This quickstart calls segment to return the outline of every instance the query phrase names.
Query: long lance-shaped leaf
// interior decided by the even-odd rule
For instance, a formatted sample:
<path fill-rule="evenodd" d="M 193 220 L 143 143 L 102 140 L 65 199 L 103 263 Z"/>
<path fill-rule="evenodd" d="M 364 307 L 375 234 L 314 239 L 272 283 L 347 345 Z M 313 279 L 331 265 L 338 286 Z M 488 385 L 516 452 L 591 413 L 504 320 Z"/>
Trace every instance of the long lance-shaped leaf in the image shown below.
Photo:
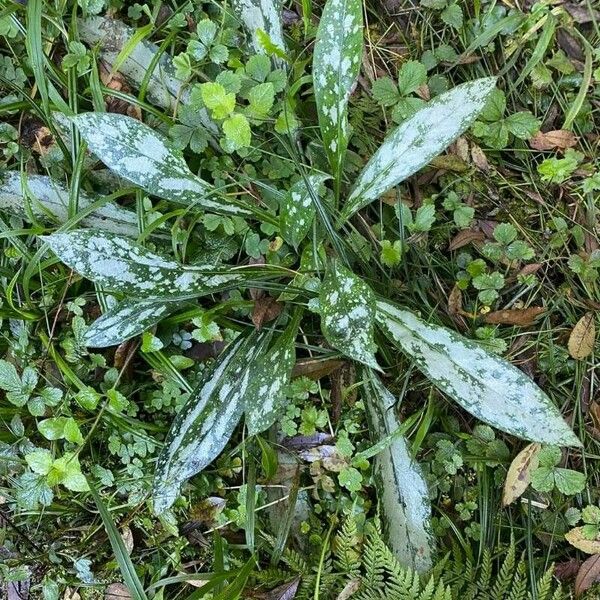
<path fill-rule="evenodd" d="M 330 176 L 318 174 L 311 174 L 295 183 L 291 187 L 283 196 L 280 202 L 281 226 L 281 231 L 283 238 L 296 248 L 308 233 L 312 225 L 316 211 L 316 207 L 313 201 L 313 197 L 318 196 L 320 185 Z"/>
<path fill-rule="evenodd" d="M 273 44 L 285 53 L 286 47 L 283 35 L 283 30 L 281 16 L 281 6 L 278 0 L 232 0 L 232 6 L 236 14 L 250 35 L 253 49 L 257 54 L 265 54 L 265 47 L 261 40 L 260 32 L 266 33 Z"/>
<path fill-rule="evenodd" d="M 564 446 L 580 446 L 581 443 L 563 419 L 558 410 L 547 395 L 529 378 L 517 368 L 501 358 L 484 350 L 481 346 L 443 327 L 427 323 L 410 312 L 381 301 L 377 303 L 378 310 L 377 319 L 384 330 L 403 352 L 413 359 L 420 370 L 439 388 L 477 418 L 505 432 L 531 441 Z"/>
<path fill-rule="evenodd" d="M 238 279 L 238 275 L 222 272 L 209 265 L 191 267 L 183 266 L 176 262 L 162 257 L 125 238 L 104 232 L 89 230 L 77 230 L 72 232 L 55 234 L 41 238 L 51 248 L 61 261 L 80 274 L 100 285 L 104 290 L 155 298 L 165 297 L 169 298 L 203 294 L 217 290 Z"/>
<path fill-rule="evenodd" d="M 146 300 L 128 299 L 119 303 L 93 322 L 85 332 L 84 341 L 87 346 L 98 348 L 116 345 L 140 334 L 156 324 L 161 320 L 181 307 L 182 303 L 173 301 L 169 302 L 153 300 Z"/>
<path fill-rule="evenodd" d="M 150 102 L 174 112 L 179 104 L 189 104 L 190 92 L 175 75 L 175 69 L 171 57 L 166 53 L 162 53 L 158 61 L 154 60 L 160 48 L 147 40 L 142 40 L 129 50 L 123 60 L 119 53 L 130 43 L 136 31 L 117 19 L 95 16 L 78 20 L 78 32 L 81 39 L 89 45 L 99 45 L 101 58 L 112 68 L 119 57 L 118 72 L 126 77 L 134 88 L 139 89 L 148 75 L 148 71 L 154 62 L 155 65 L 147 85 L 147 97 Z M 218 134 L 219 130 L 215 123 L 211 120 L 205 108 L 198 108 L 197 112 L 204 127 L 212 134 Z"/>
<path fill-rule="evenodd" d="M 269 428 L 281 414 L 285 408 L 286 395 L 285 388 L 289 382 L 292 370 L 295 363 L 295 340 L 297 333 L 300 313 L 297 313 L 285 330 L 276 340 L 268 351 L 257 360 L 252 372 L 251 383 L 249 387 L 245 404 L 245 417 L 249 435 L 255 435 Z"/>
<path fill-rule="evenodd" d="M 206 378 L 194 392 L 174 420 L 157 463 L 155 471 L 153 497 L 155 513 L 159 514 L 171 506 L 179 494 L 182 484 L 188 479 L 201 471 L 216 458 L 225 446 L 232 434 L 242 415 L 251 375 L 251 367 L 256 351 L 256 335 L 245 338 L 239 338 L 226 349 Z"/>
<path fill-rule="evenodd" d="M 347 115 L 347 105 L 350 94 L 359 72 L 362 55 L 363 35 L 362 4 L 361 0 L 328 0 L 322 14 L 317 34 L 312 67 L 315 98 L 317 104 L 319 123 L 324 146 L 335 178 L 339 182 L 342 165 L 349 138 Z"/>
<path fill-rule="evenodd" d="M 376 310 L 376 298 L 369 286 L 353 273 L 335 261 L 331 264 L 321 285 L 319 297 L 319 302 L 321 317 L 321 328 L 325 337 L 330 344 L 351 358 L 379 370 L 375 357 L 376 346 L 373 339 Z"/>
<path fill-rule="evenodd" d="M 431 511 L 428 488 L 418 463 L 411 457 L 408 444 L 404 437 L 394 436 L 393 441 L 376 456 L 373 467 L 381 511 L 389 543 L 401 563 L 420 571 L 428 570 L 431 566 L 434 543 L 430 528 Z M 365 405 L 372 438 L 377 443 L 382 439 L 395 433 L 401 425 L 394 411 L 395 398 L 381 383 L 373 373 L 365 370 L 366 379 L 363 390 Z"/>
<path fill-rule="evenodd" d="M 0 209 L 29 221 L 31 215 L 42 222 L 46 222 L 53 219 L 61 223 L 68 221 L 69 191 L 47 176 L 29 175 L 23 180 L 21 172 L 9 171 L 0 175 Z M 81 225 L 123 235 L 134 236 L 138 234 L 137 217 L 135 213 L 111 202 L 96 209 L 80 221 Z M 80 191 L 79 196 L 79 207 L 82 211 L 92 204 L 95 200 Z M 24 183 L 29 194 L 25 194 Z"/>
<path fill-rule="evenodd" d="M 192 173 L 189 169 L 181 153 L 172 147 L 166 138 L 148 126 L 132 118 L 123 115 L 103 113 L 87 113 L 72 118 L 91 150 L 113 171 L 155 196 L 187 205 L 194 205 L 217 213 L 243 215 L 250 214 L 249 210 L 216 197 L 214 187 Z"/>
<path fill-rule="evenodd" d="M 426 165 L 436 156 L 446 148 L 471 125 L 483 107 L 487 98 L 494 88 L 496 82 L 495 78 L 483 78 L 460 85 L 434 99 L 390 133 L 359 175 L 340 218 L 341 222 Z"/>

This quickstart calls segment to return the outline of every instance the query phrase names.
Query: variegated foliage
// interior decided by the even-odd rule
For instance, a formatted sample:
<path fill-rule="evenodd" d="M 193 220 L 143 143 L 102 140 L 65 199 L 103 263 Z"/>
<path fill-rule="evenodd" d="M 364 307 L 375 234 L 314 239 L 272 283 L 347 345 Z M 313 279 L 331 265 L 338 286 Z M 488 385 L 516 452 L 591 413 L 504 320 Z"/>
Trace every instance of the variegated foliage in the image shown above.
<path fill-rule="evenodd" d="M 409 311 L 403 310 L 387 302 L 377 302 L 377 320 L 383 329 L 398 347 L 414 361 L 416 365 L 434 384 L 466 410 L 479 419 L 503 431 L 527 440 L 563 446 L 581 446 L 580 442 L 561 416 L 554 404 L 540 388 L 521 371 L 503 359 L 485 350 L 478 344 L 442 327 L 425 322 Z"/>
<path fill-rule="evenodd" d="M 266 331 L 254 332 L 246 337 L 241 336 L 225 350 L 204 380 L 192 394 L 186 404 L 175 418 L 156 466 L 153 495 L 155 512 L 160 513 L 169 508 L 177 498 L 182 484 L 193 475 L 200 472 L 218 456 L 228 441 L 245 411 L 250 434 L 259 433 L 272 425 L 285 407 L 284 386 L 288 383 L 295 358 L 295 340 L 298 323 L 297 316 L 291 322 L 283 334 L 270 344 L 272 333 Z"/>
<path fill-rule="evenodd" d="M 434 543 L 430 527 L 431 510 L 427 485 L 419 466 L 411 455 L 407 440 L 403 437 L 393 435 L 401 425 L 395 413 L 396 400 L 373 373 L 366 370 L 363 392 L 371 436 L 376 443 L 389 436 L 394 438 L 375 458 L 373 468 L 378 493 L 379 505 L 389 542 L 401 563 L 420 571 L 431 568 Z"/>
<path fill-rule="evenodd" d="M 266 35 L 272 44 L 282 52 L 285 52 L 286 47 L 283 35 L 283 29 L 281 15 L 281 3 L 277 0 L 232 0 L 232 6 L 234 11 L 250 35 L 252 48 L 256 53 L 264 54 L 266 50 L 264 42 L 261 38 L 261 33 Z"/>
<path fill-rule="evenodd" d="M 318 113 L 319 123 L 324 146 L 335 179 L 338 183 L 349 138 L 347 112 L 348 100 L 360 69 L 362 55 L 363 37 L 362 0 L 327 0 L 319 25 L 315 46 L 312 69 L 314 90 Z"/>
<path fill-rule="evenodd" d="M 29 221 L 36 220 L 42 223 L 54 222 L 62 224 L 68 220 L 69 198 L 69 191 L 57 182 L 45 176 L 35 175 L 25 175 L 14 170 L 0 174 L 0 209 Z M 135 213 L 112 202 L 103 204 L 92 210 L 79 221 L 81 225 L 127 236 L 135 236 L 138 232 L 137 217 Z M 82 192 L 79 192 L 78 204 L 79 214 L 89 209 L 97 200 Z"/>
<path fill-rule="evenodd" d="M 222 214 L 237 215 L 250 215 L 250 211 L 232 202 L 223 200 L 212 186 L 190 171 L 181 153 L 175 149 L 165 137 L 146 125 L 132 118 L 123 115 L 103 113 L 88 113 L 73 117 L 74 123 L 92 151 L 113 171 L 153 195 L 189 206 L 194 206 Z"/>

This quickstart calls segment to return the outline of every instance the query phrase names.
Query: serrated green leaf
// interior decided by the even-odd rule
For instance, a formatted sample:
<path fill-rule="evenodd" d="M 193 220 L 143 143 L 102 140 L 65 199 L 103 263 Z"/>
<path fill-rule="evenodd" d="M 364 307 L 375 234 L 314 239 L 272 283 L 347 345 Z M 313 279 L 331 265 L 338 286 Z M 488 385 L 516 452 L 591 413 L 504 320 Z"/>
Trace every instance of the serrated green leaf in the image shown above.
<path fill-rule="evenodd" d="M 252 370 L 251 380 L 245 403 L 245 417 L 249 435 L 255 435 L 269 428 L 285 409 L 286 396 L 285 389 L 289 382 L 292 370 L 296 360 L 295 347 L 295 340 L 298 328 L 299 318 L 295 317 L 290 323 L 286 329 L 277 339 L 270 349 L 256 360 Z"/>
<path fill-rule="evenodd" d="M 484 105 L 486 99 L 494 88 L 495 78 L 485 78 L 463 84 L 437 97 L 391 132 L 360 174 L 340 218 L 340 222 L 344 222 L 353 214 L 426 165 L 468 128 Z"/>
<path fill-rule="evenodd" d="M 127 299 L 117 304 L 92 323 L 85 333 L 84 338 L 85 344 L 90 347 L 101 348 L 119 344 L 142 333 L 173 312 L 181 308 L 182 304 L 177 302 L 164 302 L 153 300 L 147 300 Z"/>
<path fill-rule="evenodd" d="M 217 457 L 228 441 L 239 421 L 244 409 L 245 395 L 250 382 L 250 373 L 249 366 L 255 353 L 256 335 L 249 338 L 239 338 L 222 353 L 217 362 L 177 415 L 172 425 L 156 465 L 153 491 L 154 513 L 160 514 L 169 508 L 176 499 L 184 482 L 201 471 Z"/>
<path fill-rule="evenodd" d="M 347 114 L 348 99 L 359 72 L 361 63 L 363 43 L 363 29 L 362 2 L 358 0 L 328 0 L 323 10 L 317 33 L 313 59 L 313 84 L 320 128 L 324 146 L 334 177 L 339 180 L 349 136 Z"/>
<path fill-rule="evenodd" d="M 316 210 L 313 198 L 318 196 L 320 185 L 330 177 L 323 174 L 311 174 L 292 185 L 282 198 L 280 207 L 281 223 L 281 233 L 285 240 L 296 249 L 308 233 L 312 225 Z"/>
<path fill-rule="evenodd" d="M 238 149 L 248 147 L 251 145 L 251 130 L 250 125 L 246 117 L 243 114 L 237 113 L 232 115 L 223 122 L 223 131 L 226 137 L 225 138 L 223 146 L 227 151 L 231 152 Z"/>
<path fill-rule="evenodd" d="M 41 238 L 65 264 L 83 276 L 97 283 L 107 290 L 139 295 L 145 297 L 175 297 L 212 291 L 237 279 L 236 275 L 216 272 L 213 266 L 203 266 L 187 267 L 153 253 L 127 239 L 108 233 L 89 230 L 77 230 L 72 232 L 55 234 Z"/>
<path fill-rule="evenodd" d="M 281 6 L 277 0 L 232 0 L 232 6 L 236 14 L 241 21 L 251 37 L 252 47 L 257 54 L 265 54 L 265 48 L 260 35 L 261 32 L 266 33 L 272 44 L 278 48 L 281 52 L 285 53 L 286 47 L 283 36 L 283 30 L 281 18 Z"/>
<path fill-rule="evenodd" d="M 496 355 L 489 353 L 481 346 L 445 328 L 427 323 L 412 313 L 380 300 L 377 304 L 377 321 L 388 335 L 397 345 L 436 386 L 477 418 L 503 431 L 531 441 L 564 446 L 580 446 L 581 443 L 566 423 L 553 403 L 539 387 L 521 371 Z"/>
<path fill-rule="evenodd" d="M 219 213 L 244 215 L 251 214 L 248 210 L 214 197 L 215 191 L 213 187 L 190 171 L 181 153 L 173 147 L 168 139 L 148 126 L 135 119 L 120 114 L 98 113 L 87 113 L 72 118 L 74 123 L 92 151 L 114 172 L 137 185 L 152 195 L 186 205 L 193 205 Z"/>
<path fill-rule="evenodd" d="M 45 176 L 35 175 L 28 175 L 22 179 L 22 172 L 8 171 L 0 175 L 0 209 L 30 221 L 31 215 L 45 223 L 54 218 L 57 222 L 62 224 L 68 220 L 69 191 L 57 182 Z M 99 229 L 122 235 L 133 236 L 139 234 L 136 213 L 111 202 L 93 211 L 78 223 L 82 226 Z M 80 212 L 84 210 L 96 200 L 80 191 L 78 204 Z M 31 195 L 26 194 L 23 188 L 23 182 Z"/>
<path fill-rule="evenodd" d="M 404 437 L 398 436 L 375 457 L 373 469 L 382 516 L 390 545 L 401 563 L 420 571 L 428 570 L 431 566 L 434 542 L 430 529 L 431 510 L 428 489 L 420 468 L 410 454 L 408 443 Z M 363 395 L 372 439 L 376 443 L 380 440 L 393 434 L 401 425 L 394 411 L 396 400 L 372 372 L 365 371 L 366 380 L 363 389 Z"/>
<path fill-rule="evenodd" d="M 427 80 L 427 71 L 425 65 L 418 61 L 412 60 L 403 64 L 399 72 L 398 79 L 398 87 L 402 95 L 408 95 L 416 91 L 421 86 L 425 84 Z"/>
<path fill-rule="evenodd" d="M 376 348 L 373 338 L 374 327 L 376 312 L 376 301 L 375 296 L 369 286 L 353 273 L 341 265 L 337 261 L 332 263 L 326 274 L 320 289 L 319 300 L 321 319 L 321 328 L 325 337 L 330 344 L 351 358 L 371 367 L 380 369 L 374 356 Z"/>
<path fill-rule="evenodd" d="M 53 461 L 52 455 L 47 449 L 37 449 L 25 455 L 25 459 L 28 465 L 33 472 L 38 474 L 45 475 L 50 471 Z"/>

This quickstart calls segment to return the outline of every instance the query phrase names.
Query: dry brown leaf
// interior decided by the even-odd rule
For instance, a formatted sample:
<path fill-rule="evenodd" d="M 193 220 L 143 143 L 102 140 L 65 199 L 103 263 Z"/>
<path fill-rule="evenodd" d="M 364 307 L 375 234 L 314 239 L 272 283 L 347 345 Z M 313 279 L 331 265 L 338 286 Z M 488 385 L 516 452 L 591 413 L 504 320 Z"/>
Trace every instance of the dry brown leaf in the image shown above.
<path fill-rule="evenodd" d="M 264 324 L 276 318 L 281 312 L 282 308 L 282 304 L 278 303 L 276 299 L 270 296 L 263 296 L 255 301 L 252 317 L 252 321 L 256 328 L 256 329 L 260 330 Z"/>
<path fill-rule="evenodd" d="M 469 167 L 466 163 L 462 161 L 460 157 L 451 154 L 447 154 L 436 157 L 431 160 L 430 164 L 432 167 L 458 173 L 467 171 Z"/>
<path fill-rule="evenodd" d="M 349 581 L 345 586 L 338 596 L 336 600 L 346 600 L 356 593 L 361 586 L 361 581 L 358 577 Z"/>
<path fill-rule="evenodd" d="M 471 158 L 474 165 L 480 170 L 487 173 L 490 169 L 488 161 L 486 156 L 483 150 L 477 145 L 473 144 L 471 150 Z"/>
<path fill-rule="evenodd" d="M 577 322 L 570 335 L 568 342 L 568 347 L 569 353 L 574 359 L 581 360 L 588 356 L 593 352 L 595 341 L 595 328 L 594 313 L 588 312 Z"/>
<path fill-rule="evenodd" d="M 106 587 L 105 596 L 105 600 L 131 600 L 132 596 L 128 588 L 122 583 L 113 583 Z"/>
<path fill-rule="evenodd" d="M 292 378 L 304 376 L 314 380 L 318 380 L 328 375 L 344 365 L 344 361 L 335 359 L 313 359 L 311 358 L 298 360 L 292 371 Z"/>
<path fill-rule="evenodd" d="M 596 554 L 585 561 L 581 566 L 577 574 L 574 587 L 576 598 L 584 592 L 588 590 L 593 584 L 600 581 L 600 554 Z"/>
<path fill-rule="evenodd" d="M 456 141 L 453 148 L 454 152 L 463 162 L 468 163 L 469 159 L 469 146 L 466 138 L 460 136 Z"/>
<path fill-rule="evenodd" d="M 513 309 L 494 311 L 489 313 L 484 316 L 484 322 L 492 324 L 502 324 L 522 326 L 528 326 L 532 325 L 536 318 L 546 310 L 542 307 L 529 307 L 522 309 Z"/>
<path fill-rule="evenodd" d="M 448 298 L 448 313 L 451 315 L 457 315 L 462 314 L 462 292 L 456 283 Z"/>
<path fill-rule="evenodd" d="M 600 404 L 594 400 L 589 407 L 589 412 L 595 429 L 600 433 Z"/>
<path fill-rule="evenodd" d="M 525 276 L 536 273 L 542 266 L 542 264 L 538 263 L 533 263 L 531 264 L 525 265 L 524 267 L 520 269 L 518 275 L 523 276 Z"/>
<path fill-rule="evenodd" d="M 571 148 L 577 144 L 578 138 L 571 131 L 565 130 L 553 130 L 545 133 L 539 132 L 532 137 L 529 141 L 530 146 L 534 149 L 542 151 L 549 150 Z"/>
<path fill-rule="evenodd" d="M 265 594 L 265 595 L 260 597 L 266 600 L 292 600 L 296 595 L 300 581 L 300 577 L 287 583 L 281 585 Z"/>
<path fill-rule="evenodd" d="M 467 229 L 459 232 L 450 242 L 448 248 L 451 252 L 471 243 L 478 244 L 482 243 L 485 239 L 485 235 L 481 232 Z"/>
<path fill-rule="evenodd" d="M 537 443 L 531 443 L 524 448 L 513 460 L 508 470 L 504 486 L 502 502 L 503 506 L 506 507 L 520 497 L 525 491 L 529 485 L 532 471 L 539 465 L 538 457 L 541 446 Z"/>
<path fill-rule="evenodd" d="M 582 535 L 583 527 L 577 527 L 572 529 L 565 535 L 565 539 L 574 547 L 588 554 L 600 554 L 600 540 L 588 540 Z"/>
<path fill-rule="evenodd" d="M 130 556 L 132 552 L 134 547 L 134 541 L 133 534 L 131 530 L 128 526 L 124 526 L 121 532 L 121 536 L 126 550 Z"/>

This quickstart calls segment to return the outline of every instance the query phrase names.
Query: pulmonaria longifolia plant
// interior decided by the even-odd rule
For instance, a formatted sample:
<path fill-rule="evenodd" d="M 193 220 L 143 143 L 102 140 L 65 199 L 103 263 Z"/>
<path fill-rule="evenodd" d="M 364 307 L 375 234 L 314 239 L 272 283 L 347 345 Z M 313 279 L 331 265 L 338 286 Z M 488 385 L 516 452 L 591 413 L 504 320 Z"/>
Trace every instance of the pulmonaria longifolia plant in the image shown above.
<path fill-rule="evenodd" d="M 224 350 L 174 420 L 155 469 L 153 508 L 159 514 L 175 503 L 186 481 L 209 465 L 220 454 L 239 423 L 244 420 L 249 437 L 270 429 L 284 410 L 285 392 L 296 358 L 297 337 L 308 330 L 314 332 L 316 311 L 320 319 L 320 334 L 331 347 L 362 366 L 360 385 L 375 442 L 386 439 L 374 461 L 381 509 L 388 526 L 390 541 L 401 560 L 422 570 L 430 567 L 433 545 L 429 529 L 430 511 L 425 482 L 405 440 L 396 433 L 400 425 L 393 409 L 395 398 L 383 385 L 377 373 L 388 367 L 381 345 L 398 348 L 448 397 L 479 419 L 503 431 L 531 441 L 574 447 L 580 443 L 546 394 L 518 369 L 454 332 L 428 322 L 405 309 L 360 276 L 370 272 L 365 258 L 352 254 L 342 242 L 355 214 L 430 162 L 473 123 L 496 84 L 491 77 L 468 82 L 436 97 L 389 134 L 353 183 L 348 181 L 344 167 L 350 135 L 347 114 L 348 100 L 359 73 L 364 42 L 361 0 L 329 0 L 321 17 L 315 45 L 312 74 L 322 144 L 329 164 L 329 173 L 303 167 L 300 181 L 279 195 L 278 209 L 246 202 L 206 182 L 191 171 L 183 157 L 162 135 L 137 120 L 117 114 L 86 113 L 71 120 L 91 151 L 113 171 L 153 196 L 179 204 L 191 215 L 205 213 L 239 217 L 258 225 L 267 225 L 297 251 L 298 265 L 294 271 L 277 265 L 223 264 L 180 264 L 148 248 L 148 235 L 135 242 L 135 226 L 116 209 L 93 213 L 94 203 L 80 196 L 83 229 L 60 232 L 41 239 L 63 263 L 121 299 L 90 326 L 85 339 L 91 347 L 113 346 L 141 333 L 200 297 L 222 291 L 257 287 L 277 291 L 283 309 L 274 324 L 257 330 L 249 324 Z M 252 34 L 256 49 L 264 49 L 270 38 L 274 60 L 282 60 L 281 38 L 272 33 L 282 28 L 271 7 L 267 16 L 259 12 L 258 4 L 237 2 L 235 6 Z M 299 162 L 311 164 L 309 154 Z"/>

